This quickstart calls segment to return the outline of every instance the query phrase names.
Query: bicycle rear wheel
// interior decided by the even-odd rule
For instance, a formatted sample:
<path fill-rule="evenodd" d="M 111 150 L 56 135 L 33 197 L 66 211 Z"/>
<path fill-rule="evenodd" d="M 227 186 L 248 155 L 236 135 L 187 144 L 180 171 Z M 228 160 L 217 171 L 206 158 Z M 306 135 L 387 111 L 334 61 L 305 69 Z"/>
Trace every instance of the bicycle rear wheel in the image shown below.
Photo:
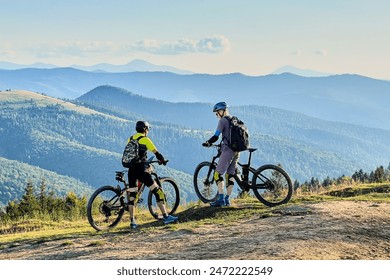
<path fill-rule="evenodd" d="M 171 178 L 160 178 L 161 187 L 165 195 L 165 200 L 166 198 L 165 204 L 168 215 L 174 214 L 177 209 L 179 205 L 180 201 L 179 189 L 175 181 Z M 156 197 L 149 191 L 148 198 L 148 205 L 149 211 L 154 218 L 158 219 L 162 218 L 162 214 L 157 204 Z"/>
<path fill-rule="evenodd" d="M 121 219 L 125 210 L 125 204 L 123 198 L 124 197 L 120 197 L 120 192 L 117 187 L 109 186 L 103 186 L 94 192 L 89 200 L 87 207 L 87 215 L 90 225 L 98 231 L 105 230 L 115 227 Z"/>
<path fill-rule="evenodd" d="M 288 202 L 291 198 L 293 191 L 291 180 L 289 176 L 281 167 L 273 165 L 266 165 L 262 166 L 254 172 L 252 180 L 252 188 L 255 195 L 259 201 L 266 205 L 271 207 L 283 204 Z"/>
<path fill-rule="evenodd" d="M 214 179 L 214 174 L 216 167 L 209 162 L 202 162 L 196 167 L 193 178 L 194 188 L 197 195 L 200 200 L 204 203 L 209 203 L 216 200 L 218 193 L 218 188 L 216 183 Z"/>

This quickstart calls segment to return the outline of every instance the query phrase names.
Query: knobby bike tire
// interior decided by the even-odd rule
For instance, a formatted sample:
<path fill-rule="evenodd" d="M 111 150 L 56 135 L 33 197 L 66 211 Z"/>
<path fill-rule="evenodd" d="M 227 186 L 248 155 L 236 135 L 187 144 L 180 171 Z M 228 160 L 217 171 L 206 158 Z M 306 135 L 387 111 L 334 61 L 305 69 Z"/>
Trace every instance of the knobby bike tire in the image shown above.
<path fill-rule="evenodd" d="M 99 231 L 103 230 L 107 230 L 116 226 L 120 221 L 122 217 L 125 210 L 125 205 L 123 199 L 120 198 L 120 192 L 117 187 L 109 186 L 103 186 L 96 190 L 91 196 L 88 202 L 87 207 L 87 214 L 88 220 L 91 226 L 95 229 Z M 115 202 L 114 206 L 112 204 Z"/>
<path fill-rule="evenodd" d="M 288 174 L 281 167 L 274 165 L 265 165 L 260 167 L 253 173 L 252 184 L 252 188 L 255 195 L 259 201 L 266 205 L 271 207 L 287 203 L 291 198 L 293 193 L 293 189 L 291 180 Z"/>
<path fill-rule="evenodd" d="M 194 172 L 193 179 L 194 188 L 197 195 L 200 200 L 204 203 L 209 203 L 215 201 L 218 195 L 218 188 L 216 183 L 214 179 L 214 173 L 216 168 L 215 164 L 211 165 L 211 162 L 204 161 L 200 163 L 196 168 Z M 209 175 L 207 178 L 207 173 Z M 211 171 L 209 171 L 211 167 Z"/>
<path fill-rule="evenodd" d="M 174 214 L 179 206 L 180 200 L 179 188 L 176 182 L 171 178 L 165 177 L 160 179 L 161 187 L 166 197 L 166 201 L 165 203 L 168 215 Z M 156 219 L 162 219 L 162 214 L 156 202 L 156 199 L 153 193 L 149 191 L 148 198 L 148 207 L 150 214 Z"/>

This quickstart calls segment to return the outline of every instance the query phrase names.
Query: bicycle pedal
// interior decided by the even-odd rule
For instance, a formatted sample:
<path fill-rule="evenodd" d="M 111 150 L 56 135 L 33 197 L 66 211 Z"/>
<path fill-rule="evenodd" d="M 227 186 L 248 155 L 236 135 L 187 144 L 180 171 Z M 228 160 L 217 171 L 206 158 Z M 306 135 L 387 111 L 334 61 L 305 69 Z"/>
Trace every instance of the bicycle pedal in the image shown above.
<path fill-rule="evenodd" d="M 136 202 L 139 204 L 143 202 L 143 199 L 141 198 Z"/>

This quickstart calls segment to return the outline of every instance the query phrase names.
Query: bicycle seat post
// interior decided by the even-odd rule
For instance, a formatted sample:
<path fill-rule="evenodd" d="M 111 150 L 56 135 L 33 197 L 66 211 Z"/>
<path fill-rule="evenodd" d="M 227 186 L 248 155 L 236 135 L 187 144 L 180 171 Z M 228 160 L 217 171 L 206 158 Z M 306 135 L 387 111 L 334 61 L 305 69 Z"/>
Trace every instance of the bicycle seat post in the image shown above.
<path fill-rule="evenodd" d="M 248 165 L 249 167 L 251 163 L 251 159 L 253 150 L 252 149 L 248 149 L 249 153 L 248 161 Z"/>
<path fill-rule="evenodd" d="M 248 148 L 247 151 L 249 151 L 248 166 L 250 166 L 251 162 L 252 153 L 258 149 L 256 148 Z"/>

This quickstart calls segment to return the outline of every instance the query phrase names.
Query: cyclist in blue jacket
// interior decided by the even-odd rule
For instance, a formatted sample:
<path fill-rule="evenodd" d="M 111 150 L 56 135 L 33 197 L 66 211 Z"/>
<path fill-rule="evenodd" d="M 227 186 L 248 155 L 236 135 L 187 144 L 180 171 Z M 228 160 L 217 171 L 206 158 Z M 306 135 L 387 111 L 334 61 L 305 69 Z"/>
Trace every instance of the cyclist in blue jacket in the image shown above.
<path fill-rule="evenodd" d="M 230 197 L 233 189 L 234 183 L 234 176 L 237 164 L 239 157 L 239 152 L 235 152 L 228 146 L 227 139 L 229 139 L 230 131 L 230 122 L 226 116 L 229 116 L 228 105 L 224 102 L 219 102 L 213 107 L 213 111 L 219 119 L 218 125 L 215 134 L 211 138 L 202 144 L 202 145 L 206 147 L 210 147 L 213 143 L 217 141 L 220 135 L 222 134 L 222 138 L 221 155 L 217 165 L 216 170 L 214 174 L 214 178 L 217 184 L 218 188 L 218 196 L 217 200 L 209 204 L 214 207 L 230 206 Z M 226 185 L 226 197 L 224 194 L 224 190 L 225 184 L 223 176 L 225 173 Z"/>

